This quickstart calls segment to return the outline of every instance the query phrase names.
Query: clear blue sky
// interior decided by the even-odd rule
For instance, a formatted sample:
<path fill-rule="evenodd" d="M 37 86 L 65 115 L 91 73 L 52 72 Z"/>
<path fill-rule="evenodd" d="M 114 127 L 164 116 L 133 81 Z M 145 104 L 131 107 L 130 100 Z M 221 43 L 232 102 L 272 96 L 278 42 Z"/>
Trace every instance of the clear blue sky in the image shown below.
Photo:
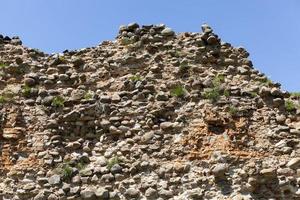
<path fill-rule="evenodd" d="M 0 28 L 0 33 L 11 36 L 16 35 L 20 36 L 25 46 L 37 48 L 49 53 L 56 52 L 61 52 L 66 49 L 75 49 L 97 45 L 104 40 L 113 40 L 117 34 L 119 25 L 134 22 L 141 24 L 155 24 L 164 23 L 178 32 L 199 32 L 201 24 L 206 22 L 212 26 L 214 30 L 223 40 L 237 46 L 243 46 L 249 51 L 255 67 L 275 81 L 282 83 L 282 88 L 291 91 L 300 91 L 300 0 L 254 0 L 248 1 L 236 0 L 131 0 L 0 0 L 1 9 L 0 16 L 1 21 Z"/>

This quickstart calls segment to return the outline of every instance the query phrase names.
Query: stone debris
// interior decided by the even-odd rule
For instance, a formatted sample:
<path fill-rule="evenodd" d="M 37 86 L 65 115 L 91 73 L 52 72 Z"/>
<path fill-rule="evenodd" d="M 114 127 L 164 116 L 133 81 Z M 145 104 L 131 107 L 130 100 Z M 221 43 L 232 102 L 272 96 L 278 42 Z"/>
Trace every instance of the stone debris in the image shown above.
<path fill-rule="evenodd" d="M 189 199 L 300 199 L 299 179 L 300 167 L 300 98 L 280 89 L 280 83 L 274 83 L 256 69 L 248 58 L 250 54 L 242 47 L 234 47 L 220 39 L 209 25 L 204 24 L 200 33 L 177 33 L 163 24 L 139 26 L 136 22 L 121 26 L 115 41 L 103 41 L 99 46 L 49 55 L 38 50 L 22 46 L 21 40 L 17 37 L 0 36 L 0 199 L 48 200 L 65 199 L 142 199 L 158 200 L 167 199 L 181 200 Z"/>

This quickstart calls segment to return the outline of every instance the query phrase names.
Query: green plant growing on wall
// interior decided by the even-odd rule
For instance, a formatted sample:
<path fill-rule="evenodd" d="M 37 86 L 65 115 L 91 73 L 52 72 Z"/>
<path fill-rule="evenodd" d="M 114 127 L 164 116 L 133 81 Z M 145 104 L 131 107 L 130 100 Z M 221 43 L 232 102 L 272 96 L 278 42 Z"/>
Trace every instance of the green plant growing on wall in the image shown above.
<path fill-rule="evenodd" d="M 296 106 L 294 102 L 290 100 L 286 100 L 285 103 L 285 109 L 289 112 L 294 111 L 296 108 Z"/>
<path fill-rule="evenodd" d="M 218 75 L 212 80 L 213 87 L 209 88 L 203 92 L 203 97 L 210 100 L 214 103 L 218 101 L 222 95 L 228 97 L 230 96 L 230 92 L 227 90 L 223 90 L 222 92 L 221 86 L 220 88 L 221 84 L 222 83 L 226 80 L 225 79 L 224 75 Z"/>
<path fill-rule="evenodd" d="M 134 82 L 141 81 L 142 79 L 140 75 L 138 74 L 131 76 L 129 79 Z"/>
<path fill-rule="evenodd" d="M 52 103 L 51 105 L 55 107 L 64 107 L 64 105 L 65 101 L 63 97 L 59 96 L 57 96 L 53 98 Z"/>
<path fill-rule="evenodd" d="M 118 157 L 114 157 L 110 159 L 107 164 L 107 168 L 110 170 L 115 164 L 119 164 L 120 163 L 120 159 Z"/>
<path fill-rule="evenodd" d="M 172 89 L 171 90 L 170 94 L 172 95 L 170 96 L 177 97 L 183 97 L 185 96 L 187 92 L 185 88 L 183 86 L 179 85 L 176 86 Z"/>
<path fill-rule="evenodd" d="M 28 97 L 31 95 L 31 90 L 32 88 L 30 86 L 26 85 L 24 85 L 22 91 L 23 96 Z"/>
<path fill-rule="evenodd" d="M 93 94 L 89 92 L 86 92 L 84 96 L 85 101 L 86 100 L 89 100 L 93 98 Z"/>

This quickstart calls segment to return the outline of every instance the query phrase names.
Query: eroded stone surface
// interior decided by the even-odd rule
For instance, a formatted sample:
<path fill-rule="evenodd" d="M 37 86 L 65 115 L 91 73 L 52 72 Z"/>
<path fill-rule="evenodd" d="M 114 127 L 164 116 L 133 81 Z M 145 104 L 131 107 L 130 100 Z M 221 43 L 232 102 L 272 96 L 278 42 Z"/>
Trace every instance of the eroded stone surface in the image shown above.
<path fill-rule="evenodd" d="M 34 49 L 24 47 L 19 38 L 0 37 L 0 148 L 1 152 L 0 185 L 0 199 L 176 199 L 261 199 L 265 198 L 282 199 L 300 199 L 299 180 L 299 140 L 300 134 L 298 98 L 292 96 L 255 69 L 248 58 L 249 54 L 243 47 L 235 48 L 228 43 L 222 42 L 209 25 L 202 25 L 202 33 L 176 33 L 164 25 L 140 25 L 133 23 L 126 26 L 121 26 L 115 41 L 105 41 L 95 47 L 49 55 Z"/>

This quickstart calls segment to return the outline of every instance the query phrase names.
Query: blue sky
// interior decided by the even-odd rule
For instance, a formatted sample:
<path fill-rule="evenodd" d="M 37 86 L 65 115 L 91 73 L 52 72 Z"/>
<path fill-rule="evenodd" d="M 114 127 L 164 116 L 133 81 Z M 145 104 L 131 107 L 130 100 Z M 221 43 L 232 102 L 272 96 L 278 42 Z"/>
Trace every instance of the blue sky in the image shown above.
<path fill-rule="evenodd" d="M 237 46 L 244 46 L 250 53 L 250 57 L 255 67 L 275 81 L 282 83 L 282 88 L 289 91 L 300 91 L 300 0 L 253 0 L 249 1 L 235 0 L 150 0 L 51 0 L 0 0 L 1 11 L 0 16 L 1 21 L 0 34 L 12 36 L 16 35 L 20 36 L 25 46 L 37 48 L 49 53 L 56 52 L 61 52 L 66 49 L 77 49 L 96 45 L 105 40 L 113 40 L 117 34 L 120 25 L 135 22 L 142 24 L 158 24 L 163 23 L 172 28 L 177 32 L 199 32 L 201 24 L 206 22 L 212 26 L 217 34 L 225 41 Z"/>

